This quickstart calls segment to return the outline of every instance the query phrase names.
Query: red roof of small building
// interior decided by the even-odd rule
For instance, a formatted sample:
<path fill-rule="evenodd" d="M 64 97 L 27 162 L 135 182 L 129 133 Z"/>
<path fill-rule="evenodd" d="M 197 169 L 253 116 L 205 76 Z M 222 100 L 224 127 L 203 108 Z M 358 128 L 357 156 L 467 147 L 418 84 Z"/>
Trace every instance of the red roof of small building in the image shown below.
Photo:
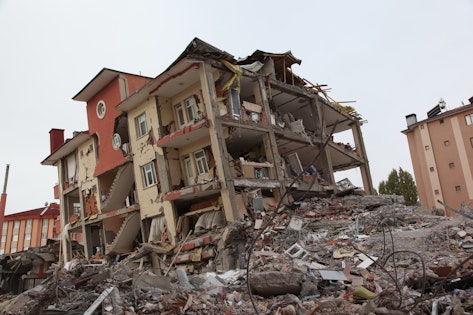
<path fill-rule="evenodd" d="M 39 218 L 55 218 L 59 216 L 60 212 L 60 208 L 58 204 L 56 203 L 52 203 L 47 206 L 26 211 L 7 215 L 5 215 L 4 220 L 6 221 L 17 220 Z"/>

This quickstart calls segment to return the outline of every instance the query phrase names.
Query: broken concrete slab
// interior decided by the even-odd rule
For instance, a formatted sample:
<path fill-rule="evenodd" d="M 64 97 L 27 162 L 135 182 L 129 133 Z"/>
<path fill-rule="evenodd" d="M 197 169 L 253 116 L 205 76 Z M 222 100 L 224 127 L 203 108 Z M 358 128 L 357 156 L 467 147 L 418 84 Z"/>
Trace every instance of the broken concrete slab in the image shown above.
<path fill-rule="evenodd" d="M 250 276 L 250 281 L 252 289 L 260 295 L 266 297 L 278 295 L 290 294 L 294 294 L 298 295 L 302 289 L 301 280 L 301 275 L 296 273 L 286 273 L 275 271 L 271 271 L 267 272 L 262 272 L 256 273 Z"/>

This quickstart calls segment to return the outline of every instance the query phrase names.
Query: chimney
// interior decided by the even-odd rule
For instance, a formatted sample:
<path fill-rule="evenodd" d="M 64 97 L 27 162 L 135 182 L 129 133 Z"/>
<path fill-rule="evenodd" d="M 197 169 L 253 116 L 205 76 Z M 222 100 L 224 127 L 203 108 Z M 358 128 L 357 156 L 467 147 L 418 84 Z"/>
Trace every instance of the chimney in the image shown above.
<path fill-rule="evenodd" d="M 417 119 L 416 114 L 409 114 L 411 115 L 407 115 L 406 118 L 407 127 L 408 127 L 416 123 L 417 123 Z"/>
<path fill-rule="evenodd" d="M 54 128 L 50 130 L 50 153 L 52 153 L 56 151 L 58 147 L 62 145 L 64 142 L 64 130 L 62 129 L 54 129 Z"/>
<path fill-rule="evenodd" d="M 6 192 L 8 179 L 9 169 L 10 165 L 8 163 L 6 166 L 5 178 L 4 182 L 3 193 L 1 194 L 0 203 L 0 235 L 2 235 L 3 225 L 5 212 L 6 206 L 7 194 Z"/>

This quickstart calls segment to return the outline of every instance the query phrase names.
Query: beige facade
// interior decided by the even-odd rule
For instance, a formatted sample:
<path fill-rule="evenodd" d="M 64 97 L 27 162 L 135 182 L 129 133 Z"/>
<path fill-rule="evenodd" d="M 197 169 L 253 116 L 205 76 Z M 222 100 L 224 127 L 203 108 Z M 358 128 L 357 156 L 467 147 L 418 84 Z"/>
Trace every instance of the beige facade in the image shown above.
<path fill-rule="evenodd" d="M 73 138 L 54 150 L 42 164 L 58 166 L 60 182 L 69 181 L 65 175 L 69 156 L 75 156 L 78 176 L 73 187 L 61 190 L 61 211 L 65 213 L 63 224 L 70 231 L 81 231 L 84 236 L 86 255 L 90 258 L 99 246 L 107 255 L 118 255 L 132 251 L 137 243 L 175 244 L 191 233 L 209 229 L 253 215 L 264 208 L 312 196 L 329 196 L 342 190 L 334 180 L 334 172 L 359 167 L 366 194 L 374 193 L 361 131 L 362 119 L 357 113 L 329 100 L 320 86 L 314 86 L 292 73 L 292 65 L 301 62 L 290 53 L 274 54 L 257 51 L 245 60 L 236 61 L 233 56 L 195 38 L 180 57 L 161 74 L 127 93 L 118 93 L 133 80 L 139 81 L 137 77 L 107 69 L 102 70 L 74 99 L 87 102 L 90 131 Z M 350 130 L 355 142 L 351 145 L 333 142 L 333 135 Z M 73 204 L 80 204 L 77 221 L 71 222 Z M 96 202 L 95 212 L 87 211 L 92 192 Z M 73 255 L 65 244 L 65 259 L 70 259 Z M 92 146 L 94 153 L 84 157 L 83 151 Z M 114 117 L 108 117 L 111 103 Z M 112 160 L 114 153 L 122 154 Z M 110 167 L 103 161 L 108 158 Z"/>
<path fill-rule="evenodd" d="M 469 207 L 473 206 L 473 114 L 473 104 L 468 104 L 455 109 L 441 112 L 439 107 L 436 112 L 426 119 L 418 122 L 414 114 L 407 116 L 408 128 L 402 132 L 407 136 L 416 183 L 421 204 L 424 208 L 439 209 L 445 208 L 441 203 L 447 205 L 447 215 L 455 215 L 454 210 L 450 212 L 448 208 L 459 210 L 463 204 Z"/>

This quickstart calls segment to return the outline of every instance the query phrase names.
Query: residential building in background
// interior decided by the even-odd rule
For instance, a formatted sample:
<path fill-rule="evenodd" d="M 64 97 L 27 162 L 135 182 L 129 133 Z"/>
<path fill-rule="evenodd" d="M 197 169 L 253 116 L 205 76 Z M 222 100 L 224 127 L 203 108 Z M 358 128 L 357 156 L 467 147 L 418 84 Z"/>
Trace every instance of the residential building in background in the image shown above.
<path fill-rule="evenodd" d="M 355 168 L 360 170 L 365 193 L 374 194 L 366 152 L 361 131 L 362 119 L 354 109 L 331 100 L 323 85 L 314 85 L 294 73 L 291 66 L 302 63 L 289 52 L 279 54 L 256 51 L 248 58 L 236 60 L 232 55 L 195 38 L 178 58 L 161 74 L 154 79 L 108 69 L 101 70 L 73 99 L 85 103 L 89 130 L 74 133 L 72 138 L 64 141 L 64 129 L 51 129 L 51 153 L 41 164 L 57 166 L 58 171 L 62 229 L 64 233 L 63 251 L 66 262 L 72 258 L 71 233 L 82 234 L 86 257 L 99 254 L 118 255 L 129 253 L 138 243 L 175 244 L 191 233 L 198 234 L 243 218 L 248 215 L 255 216 L 267 207 L 275 207 L 280 202 L 289 203 L 313 196 L 328 196 L 352 187 L 335 182 L 334 173 Z M 336 142 L 337 135 L 351 134 L 352 143 Z"/>
<path fill-rule="evenodd" d="M 473 97 L 469 99 L 469 104 L 450 110 L 445 110 L 445 104 L 441 99 L 440 103 L 427 113 L 427 118 L 418 122 L 415 114 L 406 115 L 407 129 L 402 131 L 407 137 L 418 193 L 422 207 L 433 209 L 445 209 L 438 201 L 439 200 L 450 208 L 459 210 L 464 205 L 473 207 Z M 455 212 L 446 210 L 446 215 L 453 216 Z"/>
<path fill-rule="evenodd" d="M 60 213 L 60 206 L 56 203 L 51 203 L 43 207 L 22 212 L 6 215 L 3 217 L 1 239 L 0 254 L 4 254 L 20 252 L 26 250 L 31 247 L 37 247 L 46 245 L 48 239 L 53 239 L 57 240 L 60 230 L 56 220 Z"/>

